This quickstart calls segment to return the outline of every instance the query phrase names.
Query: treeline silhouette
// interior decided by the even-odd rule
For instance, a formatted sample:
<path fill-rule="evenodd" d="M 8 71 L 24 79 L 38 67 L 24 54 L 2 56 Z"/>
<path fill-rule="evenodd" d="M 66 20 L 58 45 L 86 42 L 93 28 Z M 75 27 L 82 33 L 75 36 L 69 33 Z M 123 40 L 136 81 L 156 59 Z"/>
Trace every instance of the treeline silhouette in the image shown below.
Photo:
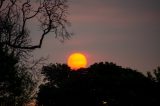
<path fill-rule="evenodd" d="M 153 72 L 148 72 L 147 77 L 141 73 L 134 70 L 120 67 L 115 64 L 106 62 L 104 63 L 96 63 L 85 69 L 80 69 L 76 71 L 71 70 L 67 65 L 63 64 L 51 64 L 42 68 L 42 75 L 45 77 L 44 80 L 45 83 L 41 84 L 36 99 L 35 96 L 38 84 L 38 81 L 36 77 L 40 74 L 35 72 L 39 69 L 37 64 L 40 64 L 41 59 L 32 63 L 29 62 L 30 58 L 32 61 L 32 52 L 37 48 L 41 48 L 45 37 L 51 32 L 54 36 L 62 41 L 71 37 L 72 33 L 69 32 L 67 27 L 71 24 L 67 21 L 68 7 L 67 0 L 0 0 L 0 106 L 24 106 L 34 99 L 38 100 L 37 101 L 37 105 L 42 106 L 99 106 L 103 105 L 114 106 L 160 106 L 160 95 L 160 68 L 158 68 Z M 39 39 L 35 43 L 33 39 L 34 32 L 29 24 L 36 20 L 38 21 L 32 26 L 38 26 L 35 30 L 39 31 Z"/>
<path fill-rule="evenodd" d="M 0 45 L 0 102 L 0 106 L 25 106 L 31 99 L 36 99 L 38 106 L 107 106 L 160 106 L 160 66 L 152 72 L 148 72 L 147 76 L 135 70 L 127 68 L 124 68 L 113 63 L 105 62 L 96 63 L 87 68 L 84 68 L 76 70 L 72 70 L 65 64 L 50 64 L 42 67 L 41 73 L 44 77 L 44 82 L 40 86 L 36 98 L 33 97 L 33 92 L 36 86 L 36 82 L 33 79 L 31 73 L 28 72 L 28 68 L 24 66 L 20 65 L 18 57 L 13 54 L 8 53 L 7 49 L 3 49 L 3 45 Z"/>
<path fill-rule="evenodd" d="M 33 79 L 33 74 L 29 73 L 27 68 L 19 63 L 19 58 L 13 54 L 8 53 L 7 49 L 3 49 L 3 45 L 0 45 L 0 106 L 25 106 L 31 99 L 36 99 L 38 106 L 107 106 L 160 106 L 160 66 L 152 72 L 148 72 L 147 76 L 135 70 L 127 68 L 124 68 L 113 63 L 105 62 L 96 63 L 87 68 L 84 68 L 76 70 L 72 70 L 65 64 L 50 64 L 42 67 L 41 73 L 44 77 L 44 82 L 40 86 L 36 97 L 34 98 L 33 94 L 37 83 Z"/>
<path fill-rule="evenodd" d="M 29 60 L 32 59 L 32 53 L 36 48 L 41 48 L 45 37 L 51 32 L 54 36 L 62 41 L 71 37 L 72 33 L 69 32 L 67 27 L 70 25 L 67 18 L 68 10 L 68 4 L 67 0 L 0 0 L 0 106 L 24 106 L 34 99 L 38 85 L 38 81 L 36 77 L 40 74 L 35 72 L 39 69 L 37 64 L 40 64 L 41 59 L 30 63 Z M 96 63 L 85 69 L 80 69 L 76 71 L 71 70 L 67 65 L 63 64 L 51 64 L 42 68 L 42 73 L 45 78 L 45 83 L 41 84 L 38 91 L 36 99 L 37 99 L 37 105 L 50 106 L 99 106 L 103 105 L 114 106 L 160 106 L 159 99 L 160 91 L 159 93 L 160 85 L 160 68 L 158 68 L 153 72 L 148 72 L 147 76 L 145 76 L 141 73 L 131 69 L 123 68 L 112 63 L 104 62 L 106 63 Z M 33 36 L 34 32 L 30 24 L 34 21 L 37 23 L 32 26 L 37 26 L 35 30 L 39 31 L 39 38 L 34 42 Z"/>
<path fill-rule="evenodd" d="M 67 65 L 63 64 L 51 64 L 47 66 L 43 66 L 42 73 L 45 77 L 45 83 L 40 86 L 39 92 L 37 96 L 37 104 L 40 106 L 160 106 L 160 72 L 160 68 L 158 68 L 153 72 L 155 73 L 148 73 L 148 77 L 139 72 L 135 70 L 127 68 L 123 68 L 120 66 L 115 65 L 117 64 L 106 62 L 99 62 L 101 63 L 96 63 L 92 65 L 88 68 L 76 70 L 71 70 Z"/>

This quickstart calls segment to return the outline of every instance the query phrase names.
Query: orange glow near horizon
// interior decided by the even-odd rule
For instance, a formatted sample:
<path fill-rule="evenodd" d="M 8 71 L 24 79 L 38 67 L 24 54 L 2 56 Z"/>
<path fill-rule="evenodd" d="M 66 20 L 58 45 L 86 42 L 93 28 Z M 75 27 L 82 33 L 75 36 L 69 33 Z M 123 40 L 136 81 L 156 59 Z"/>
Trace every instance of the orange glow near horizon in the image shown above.
<path fill-rule="evenodd" d="M 71 54 L 68 58 L 67 63 L 70 68 L 76 70 L 80 68 L 86 68 L 87 64 L 87 60 L 85 55 L 81 53 L 75 53 Z"/>

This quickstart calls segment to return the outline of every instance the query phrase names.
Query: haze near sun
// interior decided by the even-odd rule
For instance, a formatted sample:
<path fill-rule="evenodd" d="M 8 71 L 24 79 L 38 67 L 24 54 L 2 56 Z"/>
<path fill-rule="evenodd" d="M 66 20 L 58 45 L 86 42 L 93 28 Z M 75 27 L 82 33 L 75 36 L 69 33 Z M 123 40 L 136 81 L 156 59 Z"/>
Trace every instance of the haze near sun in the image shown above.
<path fill-rule="evenodd" d="M 70 68 L 74 70 L 76 70 L 80 68 L 86 68 L 87 64 L 87 60 L 85 55 L 81 53 L 72 53 L 68 58 L 67 63 Z"/>

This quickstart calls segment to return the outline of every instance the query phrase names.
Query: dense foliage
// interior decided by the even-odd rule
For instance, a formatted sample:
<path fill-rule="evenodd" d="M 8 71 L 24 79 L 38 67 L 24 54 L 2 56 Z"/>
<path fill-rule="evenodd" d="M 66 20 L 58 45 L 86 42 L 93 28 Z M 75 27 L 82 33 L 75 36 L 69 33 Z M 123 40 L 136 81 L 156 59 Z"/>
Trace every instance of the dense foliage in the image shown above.
<path fill-rule="evenodd" d="M 32 77 L 31 73 L 29 73 L 26 67 L 20 65 L 19 62 L 19 58 L 15 56 L 13 55 L 15 54 L 9 54 L 8 52 L 1 48 L 0 51 L 0 104 L 3 106 L 4 104 L 8 106 L 14 105 L 15 104 L 17 106 L 21 106 L 31 100 L 33 95 L 32 95 L 34 91 L 34 86 L 35 88 L 36 84 L 32 79 Z"/>
<path fill-rule="evenodd" d="M 90 66 L 89 68 L 85 69 L 80 69 L 76 71 L 71 70 L 67 65 L 57 64 L 53 64 L 46 66 L 43 67 L 42 72 L 46 79 L 45 78 L 46 83 L 40 86 L 40 90 L 38 94 L 37 101 L 38 105 L 49 106 L 104 106 L 102 105 L 112 106 L 158 106 L 160 98 L 159 93 L 159 87 L 156 81 L 151 80 L 150 78 L 145 76 L 141 73 L 135 70 L 124 68 L 115 64 L 106 62 L 105 63 L 101 62 L 103 63 L 96 63 Z"/>

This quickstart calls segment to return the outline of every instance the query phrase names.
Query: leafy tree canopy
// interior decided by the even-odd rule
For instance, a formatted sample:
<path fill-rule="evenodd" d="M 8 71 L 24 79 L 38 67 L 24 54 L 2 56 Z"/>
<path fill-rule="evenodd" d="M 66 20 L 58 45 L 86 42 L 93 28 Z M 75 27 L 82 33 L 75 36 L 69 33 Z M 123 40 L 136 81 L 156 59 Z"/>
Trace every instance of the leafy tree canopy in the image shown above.
<path fill-rule="evenodd" d="M 85 69 L 80 69 L 76 71 L 74 71 L 70 69 L 65 65 L 59 64 L 54 64 L 46 66 L 44 66 L 42 70 L 42 74 L 45 76 L 48 81 L 44 84 L 40 86 L 40 90 L 37 98 L 38 104 L 42 104 L 45 106 L 63 106 L 61 105 L 68 106 L 84 106 L 82 105 L 91 106 L 101 106 L 105 105 L 112 106 L 129 106 L 150 105 L 154 105 L 158 103 L 159 99 L 157 96 L 158 90 L 156 84 L 156 82 L 151 80 L 138 71 L 127 68 L 123 68 L 113 63 L 103 62 L 99 63 L 96 63 Z"/>

